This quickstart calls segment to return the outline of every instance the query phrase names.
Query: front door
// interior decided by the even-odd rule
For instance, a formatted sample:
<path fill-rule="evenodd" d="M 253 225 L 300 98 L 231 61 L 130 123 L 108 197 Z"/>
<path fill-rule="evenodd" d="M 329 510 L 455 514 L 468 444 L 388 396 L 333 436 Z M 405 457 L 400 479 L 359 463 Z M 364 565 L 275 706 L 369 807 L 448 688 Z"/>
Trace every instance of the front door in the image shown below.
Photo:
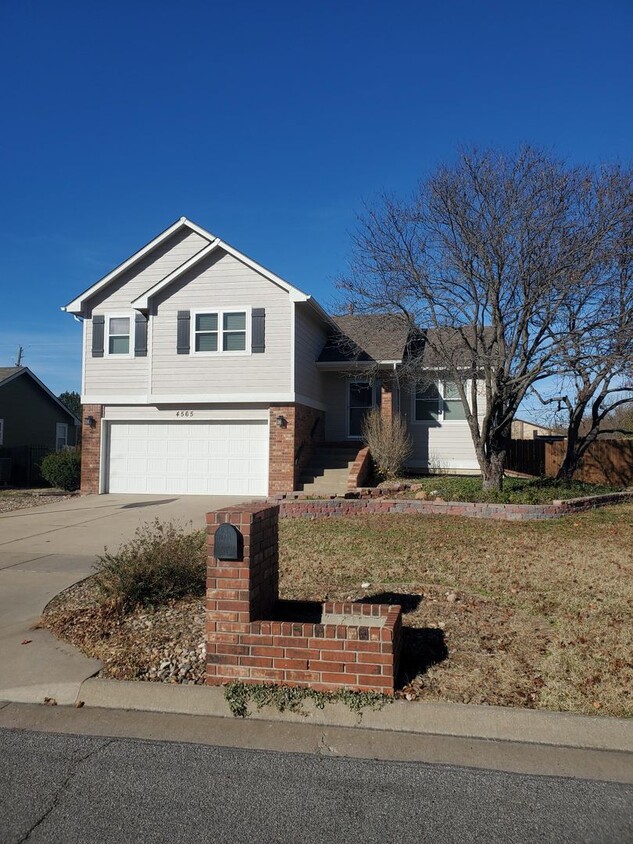
<path fill-rule="evenodd" d="M 353 378 L 348 381 L 348 438 L 360 439 L 362 435 L 362 424 L 365 417 L 371 409 L 378 406 L 380 402 L 380 382 L 376 379 Z"/>

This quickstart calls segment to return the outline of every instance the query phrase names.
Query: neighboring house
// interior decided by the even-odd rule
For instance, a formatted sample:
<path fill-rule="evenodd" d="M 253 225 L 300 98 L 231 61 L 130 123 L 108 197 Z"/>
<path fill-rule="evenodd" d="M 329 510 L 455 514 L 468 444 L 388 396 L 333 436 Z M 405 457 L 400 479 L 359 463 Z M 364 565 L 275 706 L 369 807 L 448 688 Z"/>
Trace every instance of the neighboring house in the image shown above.
<path fill-rule="evenodd" d="M 36 475 L 30 464 L 35 463 L 48 451 L 59 450 L 67 446 L 76 444 L 80 422 L 50 390 L 26 367 L 0 367 L 0 457 L 12 457 L 13 463 L 14 483 L 29 482 L 31 474 Z M 21 477 L 15 477 L 17 469 Z"/>
<path fill-rule="evenodd" d="M 557 431 L 553 428 L 541 425 L 521 419 L 515 418 L 512 423 L 511 428 L 511 437 L 514 439 L 537 439 L 543 437 L 561 437 L 560 431 Z"/>
<path fill-rule="evenodd" d="M 407 346 L 407 331 L 392 317 L 330 317 L 312 298 L 196 224 L 184 217 L 63 308 L 83 320 L 82 404 L 83 414 L 82 491 L 91 492 L 264 495 L 294 489 L 317 443 L 359 445 L 361 417 L 374 405 L 386 416 L 398 410 L 406 417 L 415 445 L 411 467 L 474 471 L 477 464 L 468 428 L 451 384 L 431 374 L 419 387 L 398 386 L 398 375 Z M 390 330 L 372 331 L 372 318 Z M 368 337 L 361 349 L 355 334 Z"/>

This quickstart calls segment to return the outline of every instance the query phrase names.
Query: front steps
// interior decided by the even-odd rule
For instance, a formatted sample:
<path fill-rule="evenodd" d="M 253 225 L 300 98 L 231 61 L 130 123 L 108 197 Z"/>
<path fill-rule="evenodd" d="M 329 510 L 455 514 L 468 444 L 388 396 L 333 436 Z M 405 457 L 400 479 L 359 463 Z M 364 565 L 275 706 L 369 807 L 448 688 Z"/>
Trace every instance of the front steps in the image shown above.
<path fill-rule="evenodd" d="M 316 496 L 329 495 L 344 495 L 347 491 L 348 478 L 350 471 L 361 445 L 346 447 L 317 446 L 309 462 L 303 469 L 299 481 L 298 488 L 303 494 Z"/>

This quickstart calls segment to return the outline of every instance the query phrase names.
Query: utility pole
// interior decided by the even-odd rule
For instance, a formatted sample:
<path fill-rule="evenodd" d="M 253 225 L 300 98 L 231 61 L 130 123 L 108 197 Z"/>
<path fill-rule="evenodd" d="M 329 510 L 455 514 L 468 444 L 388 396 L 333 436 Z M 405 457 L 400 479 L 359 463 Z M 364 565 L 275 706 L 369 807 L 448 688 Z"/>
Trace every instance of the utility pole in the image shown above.
<path fill-rule="evenodd" d="M 20 345 L 18 348 L 16 366 L 19 367 L 22 365 L 23 351 L 24 353 L 23 347 Z"/>

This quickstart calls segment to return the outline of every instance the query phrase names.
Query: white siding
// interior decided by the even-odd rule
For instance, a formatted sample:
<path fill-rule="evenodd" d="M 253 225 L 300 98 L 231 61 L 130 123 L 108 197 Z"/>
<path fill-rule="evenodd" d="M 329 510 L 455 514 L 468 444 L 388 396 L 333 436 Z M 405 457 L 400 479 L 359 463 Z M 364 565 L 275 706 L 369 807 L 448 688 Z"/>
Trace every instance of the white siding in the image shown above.
<path fill-rule="evenodd" d="M 206 246 L 208 241 L 195 232 L 184 230 L 171 237 L 118 279 L 93 296 L 89 303 L 90 317 L 94 314 L 129 314 L 133 330 L 135 312 L 131 306 L 132 301 Z M 88 318 L 84 335 L 84 395 L 90 397 L 98 396 L 100 400 L 107 402 L 108 398 L 121 397 L 140 400 L 148 393 L 151 353 L 148 348 L 148 357 L 111 357 L 93 358 L 91 353 L 92 343 L 92 320 Z M 134 341 L 132 333 L 131 341 L 132 347 Z"/>
<path fill-rule="evenodd" d="M 289 394 L 291 390 L 291 303 L 287 292 L 232 256 L 218 251 L 157 296 L 152 317 L 151 393 L 155 400 L 168 400 L 170 396 L 192 395 L 203 401 L 213 401 L 216 395 L 224 396 Z M 177 354 L 177 311 L 182 310 L 225 308 L 244 307 L 265 307 L 265 352 L 255 354 L 204 356 Z"/>
<path fill-rule="evenodd" d="M 466 421 L 449 421 L 433 424 L 418 423 L 414 422 L 413 390 L 403 385 L 401 395 L 401 411 L 408 424 L 408 429 L 413 441 L 413 452 L 407 464 L 410 468 L 430 470 L 430 472 L 441 471 L 457 472 L 462 471 L 469 472 L 480 471 L 469 427 Z M 484 398 L 480 391 L 479 403 L 483 403 Z M 480 406 L 480 414 L 484 412 L 484 408 Z"/>
<path fill-rule="evenodd" d="M 316 361 L 326 343 L 327 331 L 322 322 L 309 310 L 310 306 L 306 303 L 297 303 L 295 310 L 295 391 L 300 402 L 302 397 L 321 404 L 325 403 L 325 392 L 324 375 L 316 368 Z"/>

